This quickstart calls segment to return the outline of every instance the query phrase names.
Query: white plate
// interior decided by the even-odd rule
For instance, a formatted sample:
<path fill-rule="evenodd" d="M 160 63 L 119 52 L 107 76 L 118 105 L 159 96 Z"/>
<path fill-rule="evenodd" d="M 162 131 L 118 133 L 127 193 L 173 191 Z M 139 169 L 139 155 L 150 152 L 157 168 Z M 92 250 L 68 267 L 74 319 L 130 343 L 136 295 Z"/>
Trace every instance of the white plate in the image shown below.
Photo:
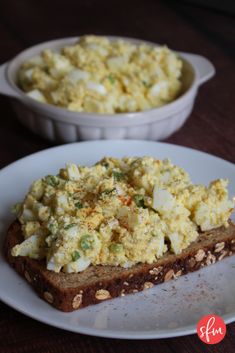
<path fill-rule="evenodd" d="M 51 307 L 37 296 L 25 281 L 18 276 L 0 254 L 0 276 L 1 280 L 0 295 L 1 300 L 17 310 L 35 319 L 54 326 L 71 331 L 105 337 L 135 339 L 163 338 L 190 334 L 195 332 L 198 320 L 205 314 L 215 313 L 223 317 L 226 323 L 235 321 L 235 257 L 231 257 L 200 271 L 160 285 L 144 292 L 112 300 L 71 313 L 63 313 Z M 168 144 L 151 142 L 121 140 L 123 141 L 97 141 L 72 144 L 54 148 L 40 152 L 20 160 L 14 163 L 0 171 L 0 222 L 1 244 L 3 240 L 6 229 L 13 218 L 10 213 L 11 206 L 16 202 L 22 199 L 32 181 L 47 174 L 56 173 L 60 167 L 69 161 L 90 166 L 105 155 L 120 157 L 149 155 L 159 158 L 169 158 L 175 163 L 186 169 L 190 174 L 194 182 L 207 184 L 212 179 L 223 177 L 230 179 L 229 192 L 235 191 L 235 165 L 218 158 L 193 150 Z"/>

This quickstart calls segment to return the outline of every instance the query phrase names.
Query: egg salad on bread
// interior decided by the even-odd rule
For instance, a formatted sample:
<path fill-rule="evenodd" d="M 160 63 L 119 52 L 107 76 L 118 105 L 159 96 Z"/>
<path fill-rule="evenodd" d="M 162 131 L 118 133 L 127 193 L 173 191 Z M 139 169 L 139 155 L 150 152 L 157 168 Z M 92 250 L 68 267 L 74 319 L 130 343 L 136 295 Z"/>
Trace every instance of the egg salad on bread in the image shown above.
<path fill-rule="evenodd" d="M 164 46 L 156 46 L 145 43 L 137 44 L 128 40 L 118 39 L 91 35 L 82 37 L 72 45 L 66 46 L 57 51 L 49 48 L 43 51 L 38 55 L 24 62 L 18 71 L 18 81 L 20 88 L 24 90 L 28 96 L 43 103 L 48 103 L 60 107 L 66 108 L 71 111 L 108 114 L 141 111 L 161 106 L 176 99 L 182 87 L 181 77 L 182 73 L 182 61 L 176 53 Z"/>
<path fill-rule="evenodd" d="M 106 157 L 90 168 L 73 164 L 69 164 L 56 175 L 49 175 L 34 182 L 30 188 L 23 202 L 15 206 L 15 211 L 21 224 L 24 241 L 12 248 L 12 256 L 26 256 L 36 259 L 46 259 L 47 269 L 56 272 L 76 273 L 84 270 L 90 265 L 105 265 L 130 267 L 138 263 L 152 263 L 163 256 L 167 251 L 178 254 L 198 238 L 199 232 L 214 229 L 223 225 L 228 227 L 228 220 L 233 209 L 234 202 L 228 199 L 227 180 L 221 179 L 212 181 L 208 187 L 193 184 L 188 174 L 181 168 L 172 164 L 170 160 L 158 160 L 151 157 L 136 157 L 119 159 L 110 157 Z"/>

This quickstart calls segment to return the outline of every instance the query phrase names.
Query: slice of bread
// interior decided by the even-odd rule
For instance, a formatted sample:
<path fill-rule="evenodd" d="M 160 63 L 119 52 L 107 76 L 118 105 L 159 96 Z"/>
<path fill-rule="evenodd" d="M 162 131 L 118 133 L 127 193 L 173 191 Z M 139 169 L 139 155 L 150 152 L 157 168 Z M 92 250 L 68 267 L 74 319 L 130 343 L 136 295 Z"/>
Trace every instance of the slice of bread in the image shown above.
<path fill-rule="evenodd" d="M 179 255 L 167 253 L 160 259 L 152 264 L 139 264 L 127 269 L 121 267 L 103 266 L 91 266 L 82 272 L 77 274 L 57 273 L 47 270 L 45 261 L 40 261 L 32 259 L 28 257 L 11 257 L 11 248 L 23 240 L 20 223 L 16 220 L 10 227 L 7 234 L 4 246 L 4 250 L 7 261 L 14 267 L 16 271 L 26 279 L 38 294 L 42 298 L 55 307 L 66 312 L 72 311 L 92 304 L 96 304 L 108 299 L 136 292 L 153 287 L 153 285 L 173 279 L 187 273 L 192 272 L 221 260 L 227 256 L 231 256 L 235 251 L 235 226 L 231 221 L 227 228 L 223 227 L 210 231 L 201 233 L 197 241 L 193 243 Z"/>

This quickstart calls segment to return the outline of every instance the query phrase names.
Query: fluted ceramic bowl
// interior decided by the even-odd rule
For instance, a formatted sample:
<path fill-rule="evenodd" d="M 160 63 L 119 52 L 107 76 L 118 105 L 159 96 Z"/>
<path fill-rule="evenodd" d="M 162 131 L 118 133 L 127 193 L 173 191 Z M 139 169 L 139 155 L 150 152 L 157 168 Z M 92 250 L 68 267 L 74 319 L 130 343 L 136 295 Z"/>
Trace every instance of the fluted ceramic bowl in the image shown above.
<path fill-rule="evenodd" d="M 166 138 L 181 127 L 190 114 L 192 110 L 199 86 L 211 78 L 215 74 L 215 69 L 212 63 L 202 56 L 188 53 L 178 52 L 183 62 L 182 83 L 183 83 L 181 93 L 177 99 L 161 107 L 139 112 L 128 113 L 106 114 L 78 112 L 72 112 L 65 108 L 60 108 L 52 105 L 40 103 L 26 95 L 17 85 L 17 74 L 22 63 L 34 56 L 40 54 L 42 50 L 49 48 L 57 51 L 64 46 L 72 45 L 78 41 L 78 37 L 71 37 L 42 43 L 23 51 L 10 61 L 0 66 L 0 93 L 11 97 L 13 106 L 20 121 L 27 127 L 35 133 L 53 141 L 62 142 L 72 142 L 80 140 L 115 139 L 139 139 L 160 140 Z M 136 43 L 144 43 L 155 45 L 157 44 L 129 38 L 121 38 Z M 121 37 L 109 37 L 113 40 Z"/>

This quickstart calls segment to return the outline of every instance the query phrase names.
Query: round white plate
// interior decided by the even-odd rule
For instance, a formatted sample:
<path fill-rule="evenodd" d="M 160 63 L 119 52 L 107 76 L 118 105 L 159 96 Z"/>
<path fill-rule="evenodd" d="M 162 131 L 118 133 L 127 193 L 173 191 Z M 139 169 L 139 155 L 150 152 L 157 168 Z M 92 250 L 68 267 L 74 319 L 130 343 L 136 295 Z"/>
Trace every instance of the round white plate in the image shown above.
<path fill-rule="evenodd" d="M 0 276 L 1 280 L 0 293 L 0 299 L 17 310 L 35 319 L 60 328 L 75 332 L 105 337 L 135 339 L 163 338 L 191 334 L 195 332 L 198 320 L 204 315 L 214 313 L 223 317 L 226 323 L 235 321 L 235 255 L 211 266 L 194 273 L 157 286 L 147 291 L 112 300 L 70 313 L 63 313 L 53 308 L 37 296 L 26 282 L 18 276 L 0 254 Z M 207 184 L 210 180 L 223 177 L 230 180 L 229 190 L 231 197 L 235 192 L 235 165 L 221 159 L 193 150 L 169 144 L 141 141 L 121 140 L 123 141 L 98 141 L 70 144 L 46 150 L 24 158 L 14 163 L 0 171 L 0 234 L 1 248 L 7 227 L 13 218 L 10 211 L 12 205 L 23 198 L 32 181 L 47 174 L 57 173 L 58 169 L 68 162 L 73 162 L 85 165 L 90 165 L 96 162 L 104 156 L 114 156 L 118 157 L 150 155 L 159 158 L 169 158 L 175 163 L 186 169 L 194 182 Z"/>

